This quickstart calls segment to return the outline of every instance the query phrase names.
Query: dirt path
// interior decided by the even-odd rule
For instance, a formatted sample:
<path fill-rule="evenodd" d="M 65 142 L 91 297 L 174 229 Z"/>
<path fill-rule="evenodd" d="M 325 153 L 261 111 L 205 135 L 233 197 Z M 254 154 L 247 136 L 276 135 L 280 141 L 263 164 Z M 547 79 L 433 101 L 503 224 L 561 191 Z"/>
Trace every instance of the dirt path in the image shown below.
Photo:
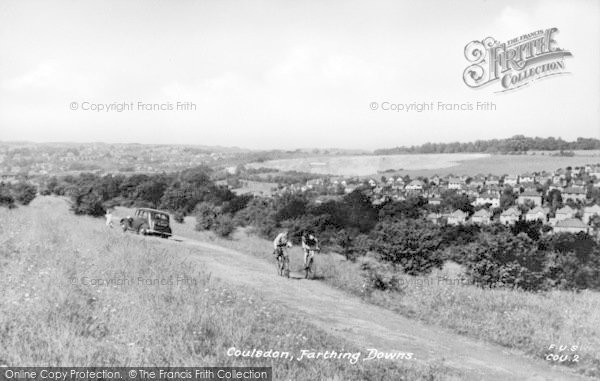
<path fill-rule="evenodd" d="M 228 282 L 261 290 L 266 298 L 286 305 L 309 318 L 319 327 L 352 342 L 362 349 L 365 357 L 369 347 L 385 352 L 414 352 L 414 360 L 380 360 L 385 361 L 412 361 L 428 364 L 436 361 L 459 370 L 473 380 L 589 380 L 561 367 L 552 366 L 542 361 L 529 358 L 518 352 L 461 336 L 440 328 L 428 326 L 376 306 L 364 303 L 359 299 L 320 282 L 301 279 L 300 274 L 293 274 L 291 280 L 276 276 L 274 266 L 263 260 L 226 248 L 181 237 L 173 237 L 169 244 L 195 247 L 194 254 L 185 259 L 201 263 L 206 271 Z"/>

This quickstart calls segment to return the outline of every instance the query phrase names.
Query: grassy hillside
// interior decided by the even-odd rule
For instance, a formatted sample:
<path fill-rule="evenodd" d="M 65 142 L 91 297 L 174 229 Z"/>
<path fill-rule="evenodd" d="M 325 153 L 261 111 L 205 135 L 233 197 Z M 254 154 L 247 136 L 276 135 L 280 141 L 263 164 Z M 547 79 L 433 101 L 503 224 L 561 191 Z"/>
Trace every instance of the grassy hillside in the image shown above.
<path fill-rule="evenodd" d="M 403 286 L 401 292 L 388 292 L 376 291 L 366 294 L 363 287 L 364 281 L 358 264 L 346 261 L 344 257 L 334 254 L 324 254 L 316 257 L 317 274 L 323 281 L 375 304 L 389 309 L 408 317 L 418 319 L 428 324 L 449 328 L 458 333 L 511 348 L 519 349 L 534 357 L 545 360 L 548 354 L 565 354 L 557 349 L 549 349 L 551 345 L 577 345 L 578 362 L 565 361 L 559 364 L 572 367 L 580 373 L 600 378 L 600 293 L 591 291 L 578 292 L 556 291 L 539 293 L 505 290 L 486 290 L 470 285 L 460 283 L 461 270 L 458 265 L 447 264 L 443 270 L 436 271 L 427 277 L 414 277 L 399 275 Z M 185 224 L 174 224 L 176 234 L 208 241 L 268 260 L 272 260 L 270 242 L 255 236 L 243 229 L 238 230 L 231 239 L 221 239 L 211 232 L 198 232 L 193 229 L 194 219 L 187 216 Z M 302 256 L 300 248 L 296 247 L 291 250 L 291 269 L 298 271 L 302 268 Z"/>
<path fill-rule="evenodd" d="M 314 327 L 308 321 L 296 317 L 283 307 L 266 301 L 254 290 L 234 288 L 211 277 L 185 258 L 194 255 L 193 249 L 156 239 L 147 239 L 104 227 L 103 220 L 86 217 L 76 217 L 67 212 L 65 202 L 59 198 L 40 197 L 29 206 L 14 210 L 0 209 L 0 356 L 0 365 L 27 366 L 101 366 L 227 366 L 258 365 L 273 366 L 275 379 L 308 380 L 452 379 L 447 370 L 440 367 L 423 368 L 409 363 L 390 362 L 349 364 L 348 360 L 325 360 L 295 361 L 243 359 L 226 356 L 227 348 L 261 348 L 300 353 L 300 349 L 359 351 L 353 346 Z"/>

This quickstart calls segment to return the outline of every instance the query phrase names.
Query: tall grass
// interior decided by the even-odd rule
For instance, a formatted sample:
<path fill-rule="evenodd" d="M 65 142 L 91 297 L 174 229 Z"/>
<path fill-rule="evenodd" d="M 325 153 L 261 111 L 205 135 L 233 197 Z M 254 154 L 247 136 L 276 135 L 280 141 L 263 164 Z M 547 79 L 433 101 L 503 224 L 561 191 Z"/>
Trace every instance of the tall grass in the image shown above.
<path fill-rule="evenodd" d="M 462 270 L 459 265 L 449 264 L 425 277 L 413 277 L 399 273 L 403 286 L 400 292 L 373 291 L 365 293 L 364 282 L 359 265 L 345 260 L 342 256 L 332 253 L 318 255 L 316 262 L 318 278 L 338 288 L 363 298 L 369 302 L 426 323 L 452 329 L 456 333 L 520 350 L 533 357 L 546 360 L 547 353 L 559 353 L 557 349 L 549 349 L 551 345 L 578 345 L 579 362 L 562 362 L 557 364 L 572 367 L 582 374 L 600 378 L 600 293 L 591 291 L 578 292 L 560 291 L 533 293 L 520 291 L 483 289 L 456 281 L 461 275 Z M 268 260 L 272 260 L 270 242 L 255 236 L 247 229 L 238 229 L 231 239 L 220 239 L 210 232 L 196 232 L 193 228 L 193 217 L 186 217 L 186 223 L 175 225 L 175 233 L 200 239 L 256 256 Z M 290 249 L 292 270 L 299 271 L 302 267 L 302 254 L 300 248 Z M 549 362 L 552 366 L 558 363 Z"/>
<path fill-rule="evenodd" d="M 314 327 L 309 321 L 293 315 L 284 307 L 265 300 L 253 290 L 231 287 L 203 272 L 198 264 L 190 261 L 192 250 L 123 234 L 116 229 L 108 229 L 97 219 L 68 215 L 61 199 L 39 198 L 31 207 L 0 211 L 0 365 L 23 366 L 258 366 L 272 366 L 277 380 L 427 380 L 452 378 L 448 370 L 436 365 L 426 368 L 416 365 L 390 362 L 349 364 L 347 360 L 286 361 L 270 359 L 245 359 L 226 356 L 227 348 L 262 348 L 299 353 L 301 349 L 358 351 L 355 347 Z M 106 283 L 92 286 L 93 280 L 130 279 L 130 284 Z M 173 284 L 145 284 L 158 279 L 171 279 Z"/>

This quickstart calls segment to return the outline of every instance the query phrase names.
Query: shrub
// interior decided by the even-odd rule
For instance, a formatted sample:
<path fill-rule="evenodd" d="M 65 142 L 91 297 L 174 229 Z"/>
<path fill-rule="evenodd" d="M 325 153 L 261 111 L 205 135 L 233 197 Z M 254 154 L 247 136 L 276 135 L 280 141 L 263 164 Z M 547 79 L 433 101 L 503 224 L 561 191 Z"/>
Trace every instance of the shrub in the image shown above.
<path fill-rule="evenodd" d="M 106 211 L 102 203 L 102 198 L 94 192 L 90 192 L 86 193 L 80 193 L 73 196 L 72 199 L 71 209 L 75 214 L 80 215 L 89 215 L 97 217 L 104 215 Z"/>
<path fill-rule="evenodd" d="M 3 184 L 0 184 L 0 206 L 5 206 L 11 209 L 15 207 L 15 201 L 14 197 L 10 194 L 8 187 Z"/>
<path fill-rule="evenodd" d="M 371 242 L 368 236 L 364 234 L 353 234 L 343 229 L 333 236 L 333 240 L 337 247 L 336 249 L 342 253 L 347 259 L 353 261 L 357 259 L 358 257 L 366 255 L 371 246 Z"/>
<path fill-rule="evenodd" d="M 196 230 L 210 230 L 213 226 L 216 220 L 220 213 L 219 209 L 211 203 L 207 202 L 203 202 L 196 205 Z"/>
<path fill-rule="evenodd" d="M 276 220 L 276 212 L 273 206 L 273 201 L 266 198 L 254 197 L 245 208 L 236 213 L 235 218 L 236 225 L 243 226 L 252 226 L 254 231 L 259 235 L 263 237 L 271 237 L 278 228 L 279 227 Z"/>
<path fill-rule="evenodd" d="M 233 220 L 231 216 L 227 214 L 222 214 L 217 216 L 212 226 L 211 230 L 217 234 L 222 237 L 229 237 L 235 229 L 235 225 Z"/>
<path fill-rule="evenodd" d="M 523 233 L 517 236 L 506 232 L 499 234 L 484 234 L 479 241 L 464 248 L 464 253 L 467 259 L 466 264 L 468 277 L 471 282 L 482 287 L 497 287 L 520 288 L 526 290 L 538 290 L 544 287 L 544 271 L 545 253 L 538 251 L 532 241 Z"/>
<path fill-rule="evenodd" d="M 363 286 L 363 290 L 368 293 L 372 292 L 373 290 L 390 291 L 401 291 L 401 282 L 397 271 L 393 265 L 388 263 L 383 263 L 379 261 L 371 256 L 366 256 L 360 259 L 360 268 L 365 282 Z"/>
<path fill-rule="evenodd" d="M 430 272 L 435 267 L 440 268 L 443 262 L 441 254 L 438 252 L 442 242 L 439 231 L 436 227 L 417 220 L 404 220 L 397 222 L 390 222 L 386 221 L 378 223 L 371 235 L 371 247 L 379 256 L 383 260 L 402 267 L 405 272 L 410 275 L 417 275 Z"/>

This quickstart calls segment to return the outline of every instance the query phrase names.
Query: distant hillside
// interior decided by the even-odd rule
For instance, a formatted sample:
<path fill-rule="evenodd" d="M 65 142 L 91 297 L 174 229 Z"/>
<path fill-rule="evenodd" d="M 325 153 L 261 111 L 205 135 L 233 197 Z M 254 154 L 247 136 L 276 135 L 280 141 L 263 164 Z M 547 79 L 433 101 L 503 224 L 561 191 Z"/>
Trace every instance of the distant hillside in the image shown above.
<path fill-rule="evenodd" d="M 401 154 L 412 153 L 426 154 L 433 153 L 502 153 L 536 151 L 556 151 L 587 150 L 595 150 L 600 149 L 600 140 L 593 138 L 583 138 L 579 137 L 576 141 L 569 142 L 559 138 L 550 137 L 546 138 L 534 137 L 526 137 L 522 135 L 517 135 L 510 138 L 504 139 L 478 140 L 473 142 L 460 143 L 462 142 L 442 143 L 426 143 L 422 145 L 406 147 L 400 147 L 374 150 L 374 154 L 379 155 Z"/>

